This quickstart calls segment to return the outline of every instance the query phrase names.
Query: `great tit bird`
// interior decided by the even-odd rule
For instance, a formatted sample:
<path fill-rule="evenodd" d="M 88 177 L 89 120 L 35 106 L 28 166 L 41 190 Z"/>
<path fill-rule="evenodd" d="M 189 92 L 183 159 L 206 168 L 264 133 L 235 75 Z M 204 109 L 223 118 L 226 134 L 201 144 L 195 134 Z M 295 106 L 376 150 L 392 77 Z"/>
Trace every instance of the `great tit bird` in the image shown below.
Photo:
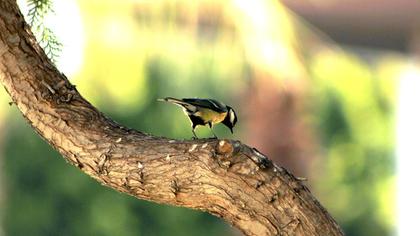
<path fill-rule="evenodd" d="M 194 137 L 198 138 L 195 132 L 195 127 L 198 125 L 209 125 L 210 128 L 214 136 L 217 138 L 212 128 L 214 124 L 222 123 L 230 129 L 231 133 L 233 133 L 233 128 L 237 121 L 237 117 L 235 112 L 231 107 L 226 105 L 221 102 L 211 99 L 187 98 L 179 99 L 168 97 L 162 99 L 158 99 L 158 101 L 163 101 L 171 103 L 183 107 L 184 112 L 189 118 L 191 122 L 192 130 Z"/>

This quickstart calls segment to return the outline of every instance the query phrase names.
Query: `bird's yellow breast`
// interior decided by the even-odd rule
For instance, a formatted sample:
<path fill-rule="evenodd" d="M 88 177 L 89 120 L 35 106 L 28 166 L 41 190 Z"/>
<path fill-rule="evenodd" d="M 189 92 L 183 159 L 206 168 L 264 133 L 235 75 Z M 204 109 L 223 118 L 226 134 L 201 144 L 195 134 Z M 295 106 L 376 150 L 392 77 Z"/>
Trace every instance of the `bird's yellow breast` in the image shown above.
<path fill-rule="evenodd" d="M 216 124 L 222 122 L 225 118 L 227 114 L 227 112 L 219 113 L 214 111 L 210 109 L 205 108 L 201 108 L 197 113 L 196 111 L 196 115 L 201 117 L 205 122 L 205 123 L 209 123 Z"/>

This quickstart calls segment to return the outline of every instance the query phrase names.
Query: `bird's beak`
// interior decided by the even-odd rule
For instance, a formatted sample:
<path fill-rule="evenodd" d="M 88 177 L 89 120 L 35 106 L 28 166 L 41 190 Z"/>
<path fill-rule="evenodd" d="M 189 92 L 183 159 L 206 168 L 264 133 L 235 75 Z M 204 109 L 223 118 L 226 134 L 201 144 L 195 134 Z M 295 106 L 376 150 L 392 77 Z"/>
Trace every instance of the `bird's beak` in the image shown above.
<path fill-rule="evenodd" d="M 233 128 L 230 128 L 231 133 L 233 134 Z"/>

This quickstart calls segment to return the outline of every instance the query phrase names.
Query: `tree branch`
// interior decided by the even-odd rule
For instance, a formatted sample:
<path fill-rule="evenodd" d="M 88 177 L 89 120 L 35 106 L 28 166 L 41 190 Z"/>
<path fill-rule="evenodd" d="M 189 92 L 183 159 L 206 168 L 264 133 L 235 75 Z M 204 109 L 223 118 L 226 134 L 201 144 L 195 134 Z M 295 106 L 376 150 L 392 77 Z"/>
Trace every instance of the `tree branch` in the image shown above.
<path fill-rule="evenodd" d="M 247 235 L 343 235 L 341 229 L 303 184 L 283 168 L 276 166 L 262 154 L 238 141 L 201 139 L 201 140 L 182 141 L 152 136 L 124 127 L 106 117 L 81 96 L 73 85 L 52 64 L 41 49 L 23 18 L 14 0 L 1 0 L 0 5 L 0 80 L 23 115 L 40 136 L 63 155 L 68 162 L 76 166 L 102 184 L 141 199 L 202 210 L 223 218 Z"/>

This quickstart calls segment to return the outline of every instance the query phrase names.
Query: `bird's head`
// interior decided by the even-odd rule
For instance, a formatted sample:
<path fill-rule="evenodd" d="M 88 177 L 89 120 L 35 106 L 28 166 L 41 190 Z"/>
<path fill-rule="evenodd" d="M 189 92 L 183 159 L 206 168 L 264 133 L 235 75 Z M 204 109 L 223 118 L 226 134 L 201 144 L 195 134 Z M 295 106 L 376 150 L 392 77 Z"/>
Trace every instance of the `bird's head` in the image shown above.
<path fill-rule="evenodd" d="M 227 106 L 227 114 L 225 118 L 222 122 L 223 124 L 229 128 L 232 133 L 233 133 L 233 128 L 235 125 L 237 121 L 237 116 L 234 110 L 229 106 Z"/>

